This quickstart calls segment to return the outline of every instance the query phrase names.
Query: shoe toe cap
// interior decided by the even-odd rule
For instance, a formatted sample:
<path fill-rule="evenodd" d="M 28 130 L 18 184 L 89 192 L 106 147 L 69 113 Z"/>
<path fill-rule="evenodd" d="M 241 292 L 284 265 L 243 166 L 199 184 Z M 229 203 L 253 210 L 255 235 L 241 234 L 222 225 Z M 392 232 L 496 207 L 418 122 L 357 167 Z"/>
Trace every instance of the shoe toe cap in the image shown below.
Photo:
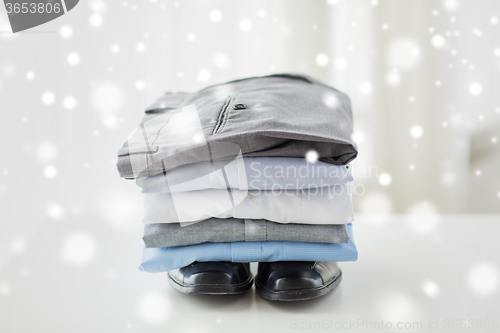
<path fill-rule="evenodd" d="M 315 272 L 310 270 L 306 271 L 302 270 L 296 270 L 290 269 L 288 270 L 280 270 L 273 273 L 269 275 L 266 282 L 267 288 L 277 291 L 284 290 L 293 290 L 308 289 L 317 288 L 322 286 L 324 282 L 321 276 Z"/>
<path fill-rule="evenodd" d="M 322 279 L 317 277 L 313 278 L 301 277 L 282 277 L 284 278 L 277 279 L 270 285 L 273 289 L 278 291 L 281 290 L 293 290 L 312 289 L 322 287 L 323 283 Z"/>
<path fill-rule="evenodd" d="M 176 282 L 183 285 L 233 285 L 240 284 L 246 281 L 251 277 L 249 269 L 245 265 L 241 264 L 237 265 L 233 264 L 228 264 L 220 262 L 215 263 L 209 262 L 204 263 L 196 263 L 189 266 L 174 270 L 169 272 L 169 276 Z"/>

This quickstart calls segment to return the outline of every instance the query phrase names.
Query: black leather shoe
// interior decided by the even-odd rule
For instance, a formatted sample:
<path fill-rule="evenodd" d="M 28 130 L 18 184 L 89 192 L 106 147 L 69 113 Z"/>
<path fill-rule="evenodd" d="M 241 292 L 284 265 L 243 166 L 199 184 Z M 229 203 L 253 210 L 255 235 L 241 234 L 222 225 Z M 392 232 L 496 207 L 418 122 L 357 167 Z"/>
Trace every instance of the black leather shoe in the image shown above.
<path fill-rule="evenodd" d="M 213 262 L 196 262 L 190 265 L 170 271 L 168 273 L 170 284 L 176 289 L 187 294 L 199 294 L 218 295 L 237 294 L 242 293 L 250 289 L 253 283 L 253 277 L 250 271 L 250 267 L 249 263 Z"/>
<path fill-rule="evenodd" d="M 258 272 L 255 281 L 257 292 L 266 299 L 276 301 L 293 301 L 313 299 L 327 294 L 337 287 L 341 280 L 342 276 L 342 272 L 335 262 L 296 262 L 263 262 L 259 263 Z"/>

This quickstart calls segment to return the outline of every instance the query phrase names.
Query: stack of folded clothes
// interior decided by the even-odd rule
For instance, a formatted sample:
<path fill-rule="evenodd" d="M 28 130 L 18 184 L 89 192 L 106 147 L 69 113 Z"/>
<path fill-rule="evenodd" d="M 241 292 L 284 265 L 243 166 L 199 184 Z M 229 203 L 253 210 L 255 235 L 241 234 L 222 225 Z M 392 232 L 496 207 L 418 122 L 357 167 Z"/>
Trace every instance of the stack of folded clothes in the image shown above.
<path fill-rule="evenodd" d="M 353 180 L 348 163 L 356 157 L 357 151 L 352 139 L 352 115 L 348 96 L 307 76 L 288 74 L 278 74 L 269 76 L 243 79 L 209 87 L 195 93 L 167 93 L 147 109 L 144 119 L 119 151 L 118 169 L 122 177 L 134 179 L 142 189 L 144 201 L 144 248 L 140 269 L 147 272 L 168 272 L 172 285 L 183 292 L 203 294 L 224 294 L 244 292 L 254 283 L 247 263 L 259 261 L 259 271 L 255 280 L 258 292 L 266 298 L 276 300 L 298 300 L 321 296 L 334 289 L 341 279 L 341 272 L 335 262 L 354 261 L 358 258 L 351 225 L 354 220 L 352 205 Z"/>

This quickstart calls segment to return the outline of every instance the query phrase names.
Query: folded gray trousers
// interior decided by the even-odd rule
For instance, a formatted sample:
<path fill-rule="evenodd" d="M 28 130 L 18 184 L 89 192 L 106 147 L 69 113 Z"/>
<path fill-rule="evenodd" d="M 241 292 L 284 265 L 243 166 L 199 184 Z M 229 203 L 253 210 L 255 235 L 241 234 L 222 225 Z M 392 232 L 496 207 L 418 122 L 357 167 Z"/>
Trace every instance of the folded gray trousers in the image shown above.
<path fill-rule="evenodd" d="M 317 152 L 320 160 L 332 164 L 343 165 L 348 163 L 357 156 L 357 149 L 352 137 L 353 130 L 351 104 L 347 95 L 308 76 L 291 74 L 276 74 L 271 76 L 248 78 L 211 86 L 194 93 L 167 93 L 146 109 L 146 113 L 139 126 L 130 136 L 118 153 L 117 166 L 120 176 L 126 178 L 140 178 L 154 176 L 183 165 L 205 161 L 230 160 L 238 156 L 259 157 L 304 157 L 311 149 Z"/>
<path fill-rule="evenodd" d="M 267 241 L 289 241 L 304 242 L 327 243 L 347 243 L 349 239 L 346 225 L 324 225 L 285 223 L 278 223 L 265 220 L 226 218 L 228 219 L 211 218 L 200 222 L 183 226 L 179 223 L 168 223 L 146 224 L 144 228 L 144 234 L 143 239 L 146 247 L 164 247 L 181 246 L 199 244 L 209 242 L 220 243 L 224 242 Z"/>

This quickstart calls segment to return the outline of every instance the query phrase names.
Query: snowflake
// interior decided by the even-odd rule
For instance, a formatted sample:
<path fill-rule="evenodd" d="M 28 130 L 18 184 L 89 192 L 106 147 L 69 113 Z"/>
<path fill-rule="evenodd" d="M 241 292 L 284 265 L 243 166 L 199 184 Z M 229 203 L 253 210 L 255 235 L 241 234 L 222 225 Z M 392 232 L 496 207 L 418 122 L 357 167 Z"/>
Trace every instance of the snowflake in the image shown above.
<path fill-rule="evenodd" d="M 391 184 L 392 180 L 392 176 L 388 173 L 381 173 L 378 178 L 379 183 L 383 186 L 387 186 Z"/>
<path fill-rule="evenodd" d="M 396 69 L 394 69 L 386 75 L 386 81 L 389 85 L 394 86 L 396 86 L 400 84 L 401 82 L 401 76 L 398 70 Z"/>
<path fill-rule="evenodd" d="M 422 137 L 423 133 L 423 129 L 422 127 L 418 125 L 415 125 L 411 127 L 410 132 L 411 137 L 417 139 L 421 137 Z"/>
<path fill-rule="evenodd" d="M 30 71 L 26 73 L 26 79 L 30 81 L 34 80 L 36 76 L 34 72 L 32 71 Z"/>
<path fill-rule="evenodd" d="M 42 94 L 42 102 L 46 105 L 50 105 L 54 103 L 55 101 L 55 96 L 53 92 L 47 91 Z"/>
<path fill-rule="evenodd" d="M 352 135 L 352 140 L 359 144 L 365 141 L 365 136 L 363 132 L 359 131 L 354 131 Z"/>
<path fill-rule="evenodd" d="M 68 54 L 67 59 L 67 61 L 70 65 L 75 66 L 79 64 L 81 59 L 79 54 L 75 52 L 71 52 L 73 53 Z"/>
<path fill-rule="evenodd" d="M 432 39 L 432 45 L 437 48 L 441 48 L 445 44 L 445 40 L 443 36 L 439 35 L 434 35 Z"/>
<path fill-rule="evenodd" d="M 92 261 L 95 256 L 96 252 L 96 246 L 95 242 L 93 238 L 87 234 L 82 232 L 83 233 L 75 233 L 71 235 L 64 241 L 61 252 L 60 256 L 63 261 L 76 266 L 82 266 L 87 264 Z"/>
<path fill-rule="evenodd" d="M 17 239 L 12 242 L 12 251 L 15 252 L 21 252 L 25 249 L 26 245 L 26 244 L 25 240 L 21 239 Z"/>
<path fill-rule="evenodd" d="M 111 47 L 111 51 L 114 53 L 116 53 L 120 52 L 120 46 L 117 44 L 113 44 Z"/>
<path fill-rule="evenodd" d="M 480 95 L 482 92 L 482 85 L 480 83 L 474 82 L 475 83 L 470 84 L 469 88 L 469 92 L 473 95 Z"/>
<path fill-rule="evenodd" d="M 52 179 L 53 178 L 57 175 L 57 169 L 56 167 L 52 165 L 49 165 L 44 168 L 43 172 L 46 178 Z"/>
<path fill-rule="evenodd" d="M 209 70 L 205 69 L 201 70 L 200 70 L 197 75 L 197 80 L 201 82 L 206 82 L 210 80 L 211 74 Z"/>
<path fill-rule="evenodd" d="M 63 100 L 63 104 L 66 109 L 71 110 L 75 108 L 77 104 L 77 103 L 76 99 L 72 96 L 68 96 Z"/>
<path fill-rule="evenodd" d="M 347 64 L 348 64 L 346 59 L 342 57 L 337 57 L 334 62 L 334 64 L 335 68 L 339 70 L 343 70 L 347 68 Z"/>
<path fill-rule="evenodd" d="M 316 64 L 319 66 L 323 67 L 327 65 L 329 61 L 329 58 L 325 53 L 321 53 L 316 56 Z"/>
<path fill-rule="evenodd" d="M 317 162 L 319 158 L 319 154 L 315 150 L 311 150 L 307 152 L 305 157 L 307 162 L 310 163 L 315 163 Z"/>
<path fill-rule="evenodd" d="M 63 25 L 59 30 L 59 34 L 62 38 L 67 39 L 71 38 L 73 34 L 73 30 L 71 26 L 67 25 Z"/>
<path fill-rule="evenodd" d="M 426 280 L 422 282 L 422 289 L 425 294 L 432 298 L 436 298 L 440 296 L 441 292 L 440 288 L 434 281 L 430 280 Z"/>
<path fill-rule="evenodd" d="M 366 81 L 365 81 L 361 83 L 360 84 L 358 88 L 359 88 L 360 93 L 364 94 L 368 94 L 371 93 L 372 89 L 372 86 L 370 82 Z"/>
<path fill-rule="evenodd" d="M 98 13 L 94 13 L 90 16 L 89 21 L 89 23 L 94 27 L 98 27 L 102 25 L 103 21 L 103 17 Z"/>
<path fill-rule="evenodd" d="M 482 32 L 482 31 L 476 28 L 475 29 L 474 27 L 473 32 L 476 36 L 481 37 L 483 33 Z"/>
<path fill-rule="evenodd" d="M 135 83 L 135 88 L 138 90 L 143 90 L 145 87 L 145 82 L 141 80 L 137 80 Z"/>
<path fill-rule="evenodd" d="M 457 0 L 445 0 L 443 4 L 445 9 L 449 11 L 452 11 L 457 9 L 458 8 L 458 4 Z"/>
<path fill-rule="evenodd" d="M 477 264 L 471 268 L 468 274 L 468 283 L 473 292 L 479 296 L 489 296 L 496 292 L 498 288 L 499 284 L 499 275 L 498 268 L 492 264 L 487 262 L 483 262 L 478 264 Z"/>
<path fill-rule="evenodd" d="M 119 111 L 123 106 L 125 97 L 124 93 L 119 85 L 113 82 L 102 82 L 93 87 L 91 94 L 91 102 L 94 108 L 98 111 L 103 114 L 114 113 Z"/>
<path fill-rule="evenodd" d="M 252 28 L 252 22 L 248 19 L 244 19 L 240 21 L 239 26 L 240 30 L 247 32 L 251 30 Z"/>
<path fill-rule="evenodd" d="M 228 67 L 230 62 L 228 57 L 223 53 L 215 53 L 213 59 L 215 66 L 216 66 L 223 69 Z"/>
<path fill-rule="evenodd" d="M 139 53 L 144 53 L 146 50 L 146 45 L 143 43 L 138 43 L 136 46 L 136 51 Z"/>
<path fill-rule="evenodd" d="M 435 231 L 439 224 L 439 214 L 434 206 L 427 202 L 421 202 L 413 205 L 410 209 L 408 215 L 408 222 L 409 226 L 415 233 L 420 234 L 429 234 Z"/>
<path fill-rule="evenodd" d="M 141 316 L 145 321 L 153 324 L 157 324 L 163 322 L 166 318 L 169 312 L 170 305 L 167 299 L 162 292 L 150 292 L 142 296 L 139 301 L 138 308 L 139 312 Z"/>
<path fill-rule="evenodd" d="M 219 22 L 222 18 L 222 12 L 220 10 L 214 9 L 209 13 L 209 17 L 211 21 L 215 23 L 215 22 Z"/>
<path fill-rule="evenodd" d="M 53 142 L 47 141 L 43 142 L 42 142 L 37 146 L 36 151 L 37 158 L 43 163 L 47 163 L 51 162 L 56 159 L 57 155 L 57 149 Z"/>

